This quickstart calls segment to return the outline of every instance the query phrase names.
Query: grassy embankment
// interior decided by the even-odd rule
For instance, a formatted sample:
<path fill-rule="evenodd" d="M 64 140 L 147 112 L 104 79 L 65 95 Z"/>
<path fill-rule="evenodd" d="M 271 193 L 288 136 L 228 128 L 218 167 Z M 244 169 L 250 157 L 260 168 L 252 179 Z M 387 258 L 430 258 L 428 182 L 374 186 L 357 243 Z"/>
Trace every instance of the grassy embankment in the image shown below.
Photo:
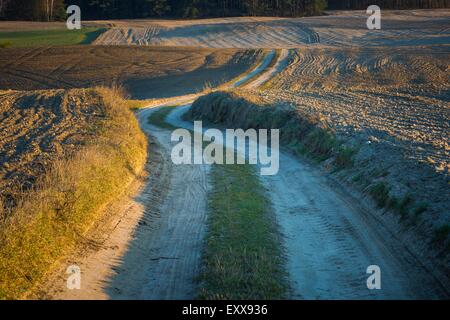
<path fill-rule="evenodd" d="M 198 299 L 281 299 L 287 296 L 288 290 L 282 254 L 281 243 L 272 212 L 270 202 L 252 166 L 248 165 L 213 165 L 211 173 L 212 181 L 212 189 L 209 194 L 208 205 L 209 209 L 208 220 L 208 225 L 202 262 L 202 271 L 200 277 L 200 290 L 198 294 Z M 151 124 L 170 130 L 177 129 L 164 121 L 172 107 L 165 107 L 153 113 L 148 120 Z"/>
<path fill-rule="evenodd" d="M 48 30 L 24 31 L 0 32 L 0 48 L 11 47 L 25 47 L 48 46 L 62 46 L 69 45 L 88 44 L 95 40 L 104 30 L 100 28 L 83 28 L 80 30 L 70 30 L 66 29 Z"/>
<path fill-rule="evenodd" d="M 345 141 L 340 140 L 332 129 L 328 127 L 318 119 L 313 117 L 299 114 L 294 110 L 289 110 L 266 105 L 260 101 L 254 101 L 238 92 L 217 92 L 197 99 L 187 116 L 191 120 L 202 120 L 225 125 L 229 128 L 279 128 L 281 143 L 296 154 L 308 157 L 318 162 L 327 161 L 327 166 L 331 166 L 333 171 L 350 170 L 354 167 L 354 158 L 358 151 L 358 146 L 346 145 Z M 390 186 L 385 182 L 377 182 L 378 175 L 371 173 L 366 173 L 363 177 L 360 173 L 352 178 L 358 186 L 362 181 L 361 190 L 368 193 L 374 200 L 378 207 L 388 209 L 398 214 L 403 221 L 416 225 L 420 219 L 420 215 L 427 210 L 427 204 L 416 201 L 407 193 L 403 198 L 398 199 L 390 195 Z M 450 228 L 447 224 L 434 231 L 433 242 L 441 246 L 448 240 L 450 233 Z"/>
<path fill-rule="evenodd" d="M 86 141 L 84 145 L 69 158 L 57 159 L 36 184 L 33 190 L 26 193 L 10 215 L 0 224 L 0 299 L 19 299 L 42 279 L 56 261 L 70 251 L 101 215 L 104 207 L 122 193 L 142 170 L 146 161 L 147 143 L 132 112 L 128 109 L 118 90 L 103 88 L 87 89 L 86 94 L 100 95 L 104 103 L 104 117 L 98 121 L 92 140 Z"/>

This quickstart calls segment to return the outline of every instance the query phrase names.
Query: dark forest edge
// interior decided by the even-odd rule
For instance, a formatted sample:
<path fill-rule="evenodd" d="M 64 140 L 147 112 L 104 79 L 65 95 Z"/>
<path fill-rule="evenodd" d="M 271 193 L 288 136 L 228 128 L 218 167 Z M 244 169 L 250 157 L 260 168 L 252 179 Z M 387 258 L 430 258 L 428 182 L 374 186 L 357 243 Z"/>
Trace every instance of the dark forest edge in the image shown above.
<path fill-rule="evenodd" d="M 66 16 L 65 8 L 70 5 L 77 5 L 81 7 L 83 20 L 106 19 L 125 19 L 158 17 L 175 18 L 195 18 L 241 16 L 280 16 L 293 17 L 317 15 L 323 14 L 324 10 L 359 10 L 364 9 L 373 4 L 378 5 L 383 9 L 419 9 L 450 8 L 450 0 L 308 0 L 0 0 L 0 19 L 9 20 L 22 20 L 51 21 L 64 20 Z"/>

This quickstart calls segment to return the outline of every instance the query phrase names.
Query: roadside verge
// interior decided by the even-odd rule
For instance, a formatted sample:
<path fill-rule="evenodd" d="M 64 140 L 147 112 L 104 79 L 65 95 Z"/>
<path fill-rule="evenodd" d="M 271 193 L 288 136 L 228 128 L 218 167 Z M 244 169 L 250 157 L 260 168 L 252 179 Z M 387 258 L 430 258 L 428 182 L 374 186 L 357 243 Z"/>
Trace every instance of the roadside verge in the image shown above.
<path fill-rule="evenodd" d="M 85 145 L 73 155 L 56 161 L 39 180 L 31 191 L 26 193 L 12 213 L 2 221 L 0 236 L 0 299 L 17 299 L 22 297 L 51 270 L 51 266 L 72 249 L 100 216 L 105 205 L 117 198 L 143 170 L 147 154 L 147 142 L 132 112 L 126 108 L 119 89 L 96 88 L 92 90 L 87 90 L 86 94 L 98 95 L 103 102 L 104 113 L 99 119 L 91 140 L 86 141 Z"/>

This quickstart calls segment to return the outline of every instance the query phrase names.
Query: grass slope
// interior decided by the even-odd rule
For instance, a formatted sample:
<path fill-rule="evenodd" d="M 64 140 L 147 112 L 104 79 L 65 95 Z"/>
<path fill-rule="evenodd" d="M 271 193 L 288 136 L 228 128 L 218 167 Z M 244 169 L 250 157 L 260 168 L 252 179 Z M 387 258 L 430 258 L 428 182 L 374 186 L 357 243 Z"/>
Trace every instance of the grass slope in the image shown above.
<path fill-rule="evenodd" d="M 76 245 L 90 227 L 100 216 L 104 207 L 122 193 L 141 171 L 145 164 L 147 152 L 147 144 L 145 136 L 140 130 L 134 115 L 127 107 L 118 91 L 104 88 L 86 90 L 86 94 L 100 95 L 104 103 L 105 113 L 99 120 L 97 128 L 92 137 L 85 145 L 71 157 L 57 160 L 31 191 L 27 193 L 8 217 L 0 221 L 0 299 L 18 299 L 28 292 L 51 268 L 54 263 Z"/>
<path fill-rule="evenodd" d="M 99 28 L 84 28 L 80 30 L 67 30 L 69 29 L 26 31 L 0 32 L 0 47 L 25 47 L 48 46 L 62 46 L 67 45 L 88 44 L 95 40 L 104 30 Z"/>
<path fill-rule="evenodd" d="M 280 142 L 294 153 L 299 155 L 306 156 L 324 164 L 335 173 L 355 174 L 350 170 L 355 169 L 355 159 L 361 145 L 345 145 L 346 141 L 338 137 L 335 132 L 316 116 L 298 113 L 290 109 L 279 108 L 251 100 L 251 95 L 243 97 L 245 93 L 233 92 L 216 92 L 197 99 L 185 117 L 188 120 L 201 120 L 225 125 L 229 128 L 241 128 L 245 130 L 249 128 L 280 128 Z M 421 217 L 431 203 L 416 200 L 408 191 L 401 197 L 396 197 L 391 194 L 392 187 L 382 179 L 388 173 L 384 169 L 379 172 L 368 172 L 364 171 L 356 175 L 352 179 L 360 191 L 369 194 L 380 208 L 388 209 L 397 214 L 403 222 L 410 226 L 418 226 L 424 221 Z M 435 225 L 428 240 L 441 251 L 444 256 L 450 252 L 450 228 L 448 222 L 436 227 Z"/>

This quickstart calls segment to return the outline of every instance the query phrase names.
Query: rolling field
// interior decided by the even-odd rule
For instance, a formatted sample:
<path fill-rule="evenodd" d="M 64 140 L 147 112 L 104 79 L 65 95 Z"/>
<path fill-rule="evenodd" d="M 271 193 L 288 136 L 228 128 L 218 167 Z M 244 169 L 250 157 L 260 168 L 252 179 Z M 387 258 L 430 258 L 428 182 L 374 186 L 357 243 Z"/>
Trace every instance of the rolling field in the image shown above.
<path fill-rule="evenodd" d="M 0 299 L 23 297 L 77 241 L 108 213 L 105 208 L 125 192 L 141 173 L 146 156 L 146 141 L 129 107 L 143 105 L 138 101 L 123 100 L 129 93 L 135 98 L 158 98 L 195 92 L 229 81 L 244 72 L 262 57 L 263 50 L 219 50 L 188 48 L 160 48 L 81 46 L 59 46 L 53 43 L 48 46 L 0 49 L 1 78 L 0 103 L 0 164 L 0 244 Z M 97 86 L 122 84 L 129 89 L 127 94 Z M 60 32 L 49 30 L 42 33 Z"/>
<path fill-rule="evenodd" d="M 49 47 L 43 47 L 34 48 L 9 48 L 0 50 L 0 66 L 2 73 L 0 80 L 0 89 L 26 90 L 89 87 L 97 85 L 108 85 L 115 83 L 123 84 L 134 98 L 158 98 L 189 93 L 201 90 L 207 85 L 214 86 L 232 79 L 249 68 L 261 55 L 261 50 L 219 50 L 190 48 L 138 47 L 77 46 Z"/>
<path fill-rule="evenodd" d="M 448 25 L 449 10 L 412 10 L 407 11 L 383 11 L 383 28 L 375 33 L 366 28 L 367 15 L 360 11 L 352 11 L 330 12 L 328 16 L 302 18 L 298 19 L 253 17 L 175 21 L 166 20 L 108 21 L 108 31 L 102 34 L 95 40 L 93 44 L 106 45 L 147 45 L 170 46 L 188 46 L 218 48 L 293 48 L 306 44 L 314 45 L 323 44 L 340 47 L 389 45 L 393 46 L 437 44 L 448 44 L 450 37 Z"/>

